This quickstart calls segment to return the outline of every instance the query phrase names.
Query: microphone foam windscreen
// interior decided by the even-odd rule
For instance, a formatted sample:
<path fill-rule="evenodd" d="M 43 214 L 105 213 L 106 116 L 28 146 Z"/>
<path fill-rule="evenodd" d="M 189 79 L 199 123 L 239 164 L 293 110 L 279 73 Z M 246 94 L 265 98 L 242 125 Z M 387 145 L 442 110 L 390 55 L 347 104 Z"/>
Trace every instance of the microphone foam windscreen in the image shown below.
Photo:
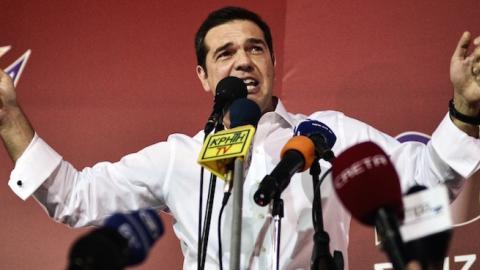
<path fill-rule="evenodd" d="M 303 171 L 311 167 L 312 164 L 315 156 L 315 146 L 314 144 L 308 137 L 304 136 L 294 136 L 285 144 L 281 151 L 281 158 L 284 158 L 283 157 L 287 151 L 289 151 L 294 150 L 298 152 L 303 156 L 305 165 L 304 166 L 302 170 Z"/>
<path fill-rule="evenodd" d="M 294 131 L 295 135 L 299 135 L 308 136 L 319 134 L 323 136 L 325 139 L 327 144 L 330 149 L 333 148 L 337 138 L 336 137 L 332 130 L 326 125 L 319 121 L 315 120 L 308 119 L 304 121 L 303 121 L 299 124 L 297 126 Z"/>
<path fill-rule="evenodd" d="M 126 214 L 122 213 L 117 213 L 108 218 L 105 222 L 104 227 L 115 230 L 126 239 L 128 240 L 129 251 L 129 257 L 127 261 L 127 265 L 133 265 L 142 262 L 147 256 L 151 247 L 158 238 L 163 235 L 164 229 L 159 216 L 155 210 L 149 208 L 147 209 L 143 209 Z"/>
<path fill-rule="evenodd" d="M 219 103 L 223 104 L 222 107 L 228 103 L 230 103 L 237 99 L 247 97 L 248 93 L 247 87 L 243 80 L 236 77 L 230 76 L 226 77 L 219 81 L 216 87 L 215 98 L 215 103 Z"/>
<path fill-rule="evenodd" d="M 234 101 L 231 105 L 229 109 L 230 115 L 230 127 L 233 128 L 240 126 L 247 125 L 251 125 L 256 126 L 261 116 L 261 111 L 258 105 L 253 101 L 246 98 L 242 98 Z"/>
<path fill-rule="evenodd" d="M 399 178 L 396 171 L 385 152 L 377 145 L 371 142 L 364 142 L 349 148 L 338 156 L 334 162 L 332 168 L 333 186 L 340 200 L 344 205 L 356 219 L 367 225 L 373 225 L 376 212 L 381 208 L 385 208 L 394 211 L 399 220 L 403 220 L 403 205 Z"/>
<path fill-rule="evenodd" d="M 127 255 L 128 245 L 127 240 L 123 237 L 115 230 L 108 228 L 100 228 L 89 233 L 76 240 L 70 249 L 69 254 L 69 259 L 68 270 L 82 270 L 86 269 L 97 270 L 109 269 L 114 270 L 122 270 L 126 264 L 128 253 Z"/>

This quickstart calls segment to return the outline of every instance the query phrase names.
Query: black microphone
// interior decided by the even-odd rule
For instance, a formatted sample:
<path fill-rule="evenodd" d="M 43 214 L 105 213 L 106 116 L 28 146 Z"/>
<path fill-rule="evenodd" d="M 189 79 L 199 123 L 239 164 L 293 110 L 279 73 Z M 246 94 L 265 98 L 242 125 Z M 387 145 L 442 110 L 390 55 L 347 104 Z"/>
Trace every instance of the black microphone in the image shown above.
<path fill-rule="evenodd" d="M 269 175 L 266 175 L 261 182 L 258 189 L 254 195 L 254 201 L 261 206 L 267 206 L 273 198 L 281 193 L 288 185 L 293 174 L 303 171 L 309 168 L 313 161 L 315 153 L 315 147 L 312 140 L 304 136 L 295 136 L 288 141 L 281 151 L 281 160 Z"/>
<path fill-rule="evenodd" d="M 247 86 L 242 79 L 235 77 L 231 76 L 224 78 L 218 82 L 216 89 L 214 100 L 213 110 L 205 126 L 204 130 L 205 134 L 209 134 L 214 128 L 217 122 L 222 120 L 223 110 L 231 104 L 235 100 L 241 98 L 245 98 L 248 94 Z"/>
<path fill-rule="evenodd" d="M 139 264 L 144 261 L 155 241 L 163 235 L 164 230 L 163 225 L 156 211 L 152 209 L 144 209 L 128 213 L 117 213 L 106 219 L 104 225 L 79 238 L 72 246 L 70 250 L 68 270 L 121 270 L 128 266 Z"/>

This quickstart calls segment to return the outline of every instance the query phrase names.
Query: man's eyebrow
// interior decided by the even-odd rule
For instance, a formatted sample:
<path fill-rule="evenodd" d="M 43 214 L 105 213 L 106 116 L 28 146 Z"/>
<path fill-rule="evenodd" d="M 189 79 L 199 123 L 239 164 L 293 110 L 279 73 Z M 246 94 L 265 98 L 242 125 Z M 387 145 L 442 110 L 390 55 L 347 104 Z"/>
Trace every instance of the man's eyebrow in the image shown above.
<path fill-rule="evenodd" d="M 233 44 L 232 42 L 229 42 L 220 47 L 216 49 L 213 53 L 213 57 L 215 57 L 215 55 L 216 55 L 220 52 L 224 50 Z"/>
<path fill-rule="evenodd" d="M 260 45 L 266 46 L 266 42 L 262 39 L 256 38 L 249 38 L 248 40 L 247 38 L 247 43 L 254 44 L 262 44 Z"/>
<path fill-rule="evenodd" d="M 263 39 L 257 38 L 251 38 L 247 39 L 246 43 L 251 44 L 260 44 L 266 47 L 267 46 L 265 41 Z M 224 50 L 233 45 L 233 42 L 229 42 L 221 46 L 214 51 L 212 55 L 214 57 L 220 52 Z"/>

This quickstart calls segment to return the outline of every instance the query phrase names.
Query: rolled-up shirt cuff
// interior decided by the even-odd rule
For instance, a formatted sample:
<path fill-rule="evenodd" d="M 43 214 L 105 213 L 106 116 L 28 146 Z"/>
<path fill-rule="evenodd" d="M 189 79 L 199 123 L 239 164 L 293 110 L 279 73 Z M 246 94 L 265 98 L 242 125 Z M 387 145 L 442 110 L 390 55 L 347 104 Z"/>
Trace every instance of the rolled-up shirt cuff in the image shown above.
<path fill-rule="evenodd" d="M 15 167 L 11 173 L 8 184 L 15 194 L 24 200 L 25 200 L 35 192 L 41 185 L 54 171 L 62 160 L 61 156 L 36 134 L 24 152 L 16 162 Z"/>
<path fill-rule="evenodd" d="M 432 144 L 439 157 L 445 162 L 454 170 L 464 178 L 468 178 L 480 168 L 480 140 L 468 135 L 457 127 L 452 121 L 447 113 L 443 120 L 435 131 L 432 136 Z"/>

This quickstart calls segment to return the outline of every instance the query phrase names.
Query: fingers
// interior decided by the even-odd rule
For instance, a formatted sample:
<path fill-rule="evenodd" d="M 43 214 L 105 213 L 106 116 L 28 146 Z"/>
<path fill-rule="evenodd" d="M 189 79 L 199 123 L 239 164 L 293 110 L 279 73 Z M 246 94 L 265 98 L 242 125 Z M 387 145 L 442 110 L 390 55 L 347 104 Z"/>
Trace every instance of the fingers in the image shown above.
<path fill-rule="evenodd" d="M 11 81 L 11 78 L 4 70 L 0 69 L 0 83 L 8 81 L 8 80 Z"/>
<path fill-rule="evenodd" d="M 411 261 L 413 262 L 410 262 L 407 266 L 406 270 L 421 270 L 421 268 L 420 264 L 416 261 Z"/>
<path fill-rule="evenodd" d="M 480 44 L 480 36 L 479 36 L 473 41 L 475 42 L 473 42 L 475 46 L 479 46 Z"/>
<path fill-rule="evenodd" d="M 480 37 L 479 35 L 473 42 L 476 47 L 472 53 L 470 57 L 471 59 L 471 65 L 472 63 L 471 71 L 472 75 L 478 80 L 480 77 Z"/>
<path fill-rule="evenodd" d="M 3 86 L 8 85 L 13 83 L 11 77 L 1 69 L 0 70 L 0 89 Z"/>
<path fill-rule="evenodd" d="M 12 78 L 6 73 L 1 69 L 0 70 L 0 99 L 3 104 L 6 100 L 6 99 L 10 100 L 14 100 L 15 98 L 15 93 L 14 84 Z"/>
<path fill-rule="evenodd" d="M 473 62 L 477 64 L 479 64 L 480 62 L 480 37 L 477 37 L 474 41 L 474 43 L 476 47 L 473 52 L 472 54 Z M 475 44 L 476 43 L 478 44 Z"/>
<path fill-rule="evenodd" d="M 452 58 L 457 58 L 464 59 L 467 53 L 468 48 L 471 40 L 471 34 L 467 31 L 463 33 L 458 43 Z M 479 41 L 478 38 L 474 41 L 480 42 L 480 39 Z"/>
<path fill-rule="evenodd" d="M 407 265 L 407 269 L 405 270 L 421 270 L 422 268 L 418 262 L 414 261 L 412 262 L 411 262 Z"/>
<path fill-rule="evenodd" d="M 0 69 L 0 78 L 6 76 L 7 75 L 3 69 Z"/>
<path fill-rule="evenodd" d="M 8 75 L 1 69 L 0 70 L 0 83 L 1 83 L 6 80 Z"/>

